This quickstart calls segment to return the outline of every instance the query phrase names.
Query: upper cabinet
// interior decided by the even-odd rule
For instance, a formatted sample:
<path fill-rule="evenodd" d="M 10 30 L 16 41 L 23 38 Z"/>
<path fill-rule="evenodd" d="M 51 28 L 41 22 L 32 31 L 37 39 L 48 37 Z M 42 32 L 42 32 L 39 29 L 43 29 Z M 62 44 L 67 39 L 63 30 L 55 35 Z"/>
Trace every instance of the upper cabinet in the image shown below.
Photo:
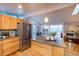
<path fill-rule="evenodd" d="M 10 18 L 12 17 L 6 16 L 3 15 L 2 18 L 2 29 L 10 29 Z"/>
<path fill-rule="evenodd" d="M 4 15 L 0 15 L 0 29 L 17 29 L 17 23 L 21 23 L 23 21 L 20 19 L 16 18 Z"/>
<path fill-rule="evenodd" d="M 0 30 L 2 26 L 2 24 L 1 15 L 0 17 Z"/>
<path fill-rule="evenodd" d="M 21 19 L 17 19 L 17 23 L 22 23 L 24 21 Z"/>
<path fill-rule="evenodd" d="M 17 29 L 17 19 L 12 17 L 11 18 L 11 28 L 9 29 Z"/>

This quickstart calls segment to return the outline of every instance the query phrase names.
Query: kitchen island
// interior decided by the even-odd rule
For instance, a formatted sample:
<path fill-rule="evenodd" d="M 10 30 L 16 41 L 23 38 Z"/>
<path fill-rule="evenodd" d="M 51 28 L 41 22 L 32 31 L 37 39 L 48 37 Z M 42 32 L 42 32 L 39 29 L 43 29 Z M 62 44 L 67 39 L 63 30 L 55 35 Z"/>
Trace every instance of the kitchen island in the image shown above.
<path fill-rule="evenodd" d="M 54 41 L 49 41 L 51 40 L 48 41 L 40 37 L 40 38 L 35 39 L 37 40 L 32 40 L 32 50 L 33 50 L 37 52 L 41 55 L 46 56 L 46 55 L 49 56 L 78 56 L 79 54 L 79 44 L 72 43 L 70 42 L 66 42 L 62 39 L 57 39 Z"/>

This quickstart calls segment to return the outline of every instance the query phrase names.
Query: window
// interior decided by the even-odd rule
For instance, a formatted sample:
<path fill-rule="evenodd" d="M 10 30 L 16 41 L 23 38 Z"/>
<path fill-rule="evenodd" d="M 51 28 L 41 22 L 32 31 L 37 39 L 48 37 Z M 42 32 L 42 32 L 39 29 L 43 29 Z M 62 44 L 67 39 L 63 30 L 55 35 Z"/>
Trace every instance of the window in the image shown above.
<path fill-rule="evenodd" d="M 61 35 L 62 32 L 63 34 L 63 25 L 50 25 L 50 33 L 55 32 L 57 33 L 56 37 L 60 37 Z"/>
<path fill-rule="evenodd" d="M 79 5 L 78 3 L 73 11 L 72 15 L 77 15 L 79 12 Z"/>

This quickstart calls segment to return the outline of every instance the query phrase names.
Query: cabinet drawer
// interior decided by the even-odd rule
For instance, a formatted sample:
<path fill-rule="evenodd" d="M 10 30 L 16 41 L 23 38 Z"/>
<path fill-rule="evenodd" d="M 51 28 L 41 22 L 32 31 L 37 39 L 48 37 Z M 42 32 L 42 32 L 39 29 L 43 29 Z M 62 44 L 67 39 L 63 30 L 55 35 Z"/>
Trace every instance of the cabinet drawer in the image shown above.
<path fill-rule="evenodd" d="M 19 41 L 19 38 L 10 38 L 5 40 L 4 39 L 3 44 L 15 42 L 13 41 Z"/>
<path fill-rule="evenodd" d="M 41 47 L 44 48 L 48 49 L 52 49 L 52 46 L 47 44 L 40 43 L 38 42 L 32 41 L 32 45 L 36 45 Z"/>

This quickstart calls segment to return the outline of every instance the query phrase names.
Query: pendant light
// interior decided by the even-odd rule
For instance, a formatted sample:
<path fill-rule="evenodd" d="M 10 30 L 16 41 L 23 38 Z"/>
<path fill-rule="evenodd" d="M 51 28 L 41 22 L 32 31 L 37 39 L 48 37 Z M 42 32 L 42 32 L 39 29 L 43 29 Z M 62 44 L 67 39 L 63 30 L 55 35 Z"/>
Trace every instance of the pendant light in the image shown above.
<path fill-rule="evenodd" d="M 45 17 L 44 22 L 47 23 L 48 22 L 47 11 L 47 4 L 45 4 Z"/>

